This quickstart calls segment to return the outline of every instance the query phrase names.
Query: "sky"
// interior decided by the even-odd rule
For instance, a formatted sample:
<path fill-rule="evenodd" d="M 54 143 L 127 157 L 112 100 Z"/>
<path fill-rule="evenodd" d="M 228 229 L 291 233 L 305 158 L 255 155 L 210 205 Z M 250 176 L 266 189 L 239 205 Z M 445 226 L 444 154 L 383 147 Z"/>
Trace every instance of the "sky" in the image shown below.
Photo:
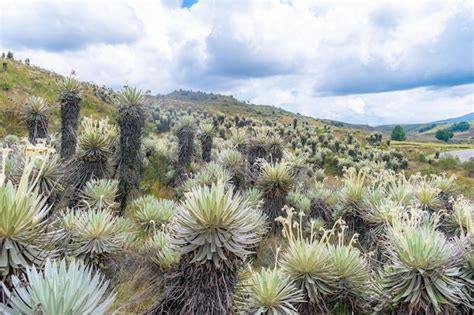
<path fill-rule="evenodd" d="M 350 1 L 272 0 L 182 0 L 125 1 L 99 0 L 90 1 L 61 0 L 0 0 L 0 51 L 12 50 L 18 59 L 30 58 L 32 64 L 67 75 L 74 69 L 77 78 L 118 89 L 125 85 L 164 94 L 180 88 L 226 94 L 252 103 L 274 105 L 295 112 L 316 117 L 370 125 L 428 122 L 462 115 L 474 111 L 474 1 L 427 2 L 423 1 Z"/>

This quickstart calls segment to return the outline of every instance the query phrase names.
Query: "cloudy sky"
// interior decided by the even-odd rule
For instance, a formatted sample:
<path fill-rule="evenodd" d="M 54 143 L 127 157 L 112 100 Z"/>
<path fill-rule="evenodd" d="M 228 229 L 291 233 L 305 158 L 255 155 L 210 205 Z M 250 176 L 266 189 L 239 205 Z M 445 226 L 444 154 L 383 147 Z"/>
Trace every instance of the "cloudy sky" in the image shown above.
<path fill-rule="evenodd" d="M 0 0 L 0 15 L 1 51 L 13 50 L 17 59 L 30 58 L 32 63 L 67 75 L 74 69 L 79 79 L 107 85 L 117 89 L 126 84 L 163 94 L 179 88 L 230 94 L 253 103 L 276 105 L 292 111 L 317 117 L 374 125 L 378 124 L 424 122 L 462 115 L 474 111 L 474 7 L 472 1 L 415 2 L 348 1 L 344 2 L 299 0 L 206 0 L 100 1 L 64 1 L 42 0 L 34 1 Z"/>

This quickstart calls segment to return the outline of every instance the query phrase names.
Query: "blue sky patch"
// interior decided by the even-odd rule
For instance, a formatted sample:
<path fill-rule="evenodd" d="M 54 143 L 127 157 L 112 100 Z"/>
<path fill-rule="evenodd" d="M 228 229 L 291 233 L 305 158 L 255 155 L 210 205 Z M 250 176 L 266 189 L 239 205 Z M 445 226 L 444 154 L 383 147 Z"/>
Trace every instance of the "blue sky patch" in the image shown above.
<path fill-rule="evenodd" d="M 182 7 L 184 8 L 188 8 L 193 7 L 191 6 L 198 2 L 198 0 L 183 0 L 182 3 Z"/>

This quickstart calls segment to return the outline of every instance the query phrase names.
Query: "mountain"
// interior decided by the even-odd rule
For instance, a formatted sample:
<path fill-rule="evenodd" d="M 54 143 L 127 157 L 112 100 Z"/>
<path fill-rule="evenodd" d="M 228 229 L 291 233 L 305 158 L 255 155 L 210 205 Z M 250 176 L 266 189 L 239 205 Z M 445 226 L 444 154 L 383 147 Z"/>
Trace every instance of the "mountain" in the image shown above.
<path fill-rule="evenodd" d="M 406 132 L 417 131 L 420 129 L 433 125 L 438 125 L 451 124 L 464 121 L 474 121 L 474 112 L 461 116 L 442 120 L 425 123 L 411 124 L 396 124 L 380 125 L 373 128 L 383 131 L 390 132 L 397 125 L 402 126 Z"/>
<path fill-rule="evenodd" d="M 449 124 L 456 123 L 464 121 L 474 121 L 474 112 L 471 112 L 471 113 L 461 116 L 453 118 L 446 119 L 433 122 L 433 124 Z"/>

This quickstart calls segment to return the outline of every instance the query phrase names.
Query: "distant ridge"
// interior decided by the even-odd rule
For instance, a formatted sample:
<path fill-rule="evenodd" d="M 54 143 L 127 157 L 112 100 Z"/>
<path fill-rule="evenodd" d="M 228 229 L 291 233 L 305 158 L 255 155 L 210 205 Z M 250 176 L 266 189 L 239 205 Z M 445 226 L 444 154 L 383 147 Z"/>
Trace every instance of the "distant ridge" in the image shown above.
<path fill-rule="evenodd" d="M 439 125 L 456 123 L 464 121 L 474 121 L 474 112 L 470 113 L 462 116 L 441 120 L 431 122 L 414 124 L 393 124 L 376 126 L 375 128 L 382 131 L 389 132 L 397 125 L 399 125 L 403 127 L 406 132 L 416 131 L 420 129 L 421 128 L 431 125 Z"/>
<path fill-rule="evenodd" d="M 431 123 L 436 124 L 443 124 L 452 123 L 456 123 L 464 121 L 469 121 L 474 120 L 474 112 L 471 112 L 471 113 L 461 116 L 437 121 Z"/>

